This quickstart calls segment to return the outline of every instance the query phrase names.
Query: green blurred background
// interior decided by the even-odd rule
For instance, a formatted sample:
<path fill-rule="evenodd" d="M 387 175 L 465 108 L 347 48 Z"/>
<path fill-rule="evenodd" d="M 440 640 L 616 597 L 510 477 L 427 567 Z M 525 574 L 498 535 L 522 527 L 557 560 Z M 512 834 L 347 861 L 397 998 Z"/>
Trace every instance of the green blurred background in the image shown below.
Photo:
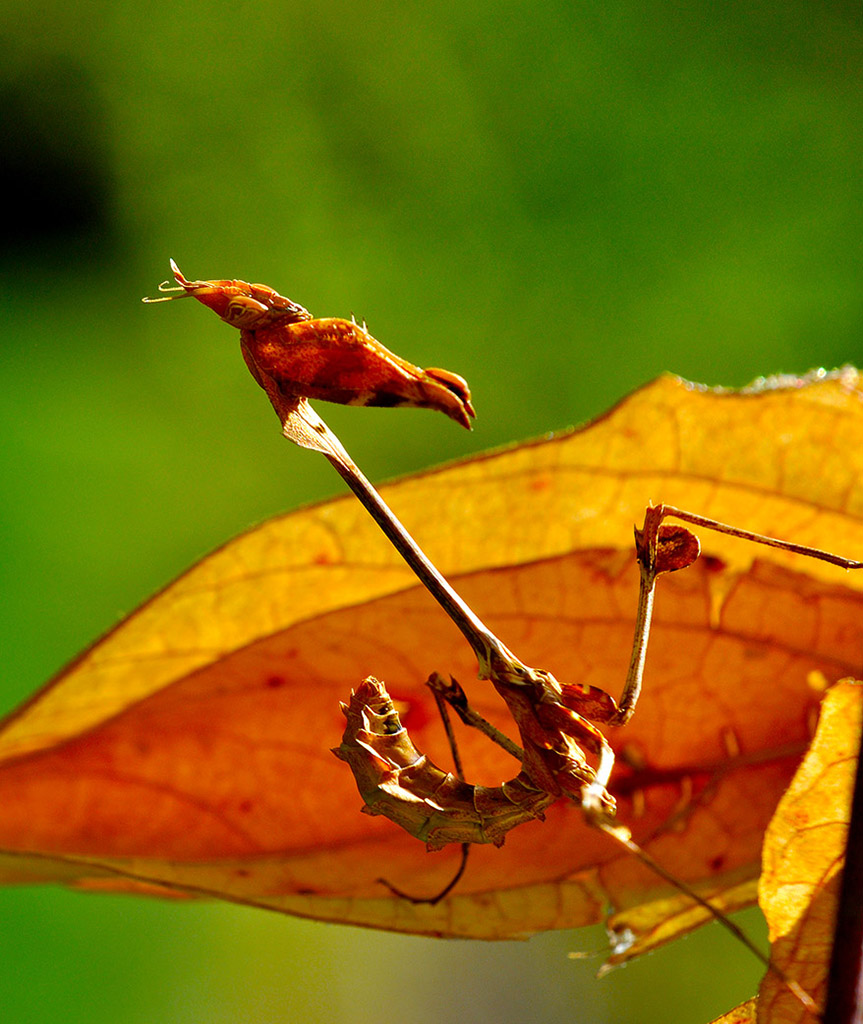
<path fill-rule="evenodd" d="M 174 256 L 188 277 L 238 277 L 270 284 L 320 315 L 358 314 L 384 343 L 415 362 L 460 371 L 472 384 L 479 420 L 472 436 L 427 413 L 326 409 L 327 417 L 370 477 L 377 480 L 586 420 L 664 369 L 715 384 L 740 385 L 759 375 L 860 359 L 861 24 L 859 3 L 557 2 L 312 2 L 60 3 L 7 0 L 0 10 L 3 220 L 0 242 L 0 444 L 3 708 L 11 708 L 98 634 L 215 545 L 268 515 L 342 491 L 325 460 L 291 449 L 239 357 L 237 336 L 194 303 L 143 307 Z M 0 1001 L 5 1022 L 149 1023 L 321 1021 L 705 1021 L 754 992 L 759 966 L 715 927 L 597 983 L 594 961 L 569 961 L 567 951 L 603 949 L 603 931 L 543 935 L 525 944 L 446 943 L 376 934 L 217 905 L 182 906 L 48 889 L 0 891 Z M 753 912 L 743 922 L 764 932 Z"/>

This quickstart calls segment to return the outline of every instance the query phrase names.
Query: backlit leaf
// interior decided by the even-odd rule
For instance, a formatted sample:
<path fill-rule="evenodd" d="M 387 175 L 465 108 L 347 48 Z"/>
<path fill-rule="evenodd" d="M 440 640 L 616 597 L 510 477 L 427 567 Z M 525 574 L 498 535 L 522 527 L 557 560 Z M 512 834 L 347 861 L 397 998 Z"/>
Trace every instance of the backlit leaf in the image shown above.
<path fill-rule="evenodd" d="M 416 895 L 438 892 L 457 864 L 457 849 L 432 854 L 388 821 L 363 815 L 350 772 L 330 754 L 344 727 L 338 704 L 370 673 L 385 681 L 417 746 L 440 765 L 449 765 L 445 739 L 423 681 L 435 670 L 458 677 L 476 708 L 506 732 L 514 730 L 489 684 L 475 681 L 475 660 L 460 635 L 415 580 L 351 496 L 277 518 L 230 542 L 172 584 L 81 657 L 0 727 L 0 880 L 54 879 L 100 887 L 131 881 L 231 899 L 318 918 L 421 933 L 499 938 L 600 920 L 610 900 L 620 909 L 669 896 L 666 888 L 586 823 L 576 807 L 558 802 L 538 821 L 513 830 L 502 848 L 477 847 L 455 892 L 435 907 L 394 898 L 377 880 L 381 877 Z M 854 557 L 863 554 L 863 395 L 856 370 L 831 377 L 781 381 L 747 394 L 708 391 L 667 376 L 640 390 L 588 428 L 401 481 L 381 490 L 397 514 L 480 616 L 524 662 L 618 694 L 626 672 L 638 591 L 631 530 L 649 500 L 667 502 L 727 522 Z M 806 745 L 820 693 L 809 684 L 816 672 L 833 681 L 856 670 L 863 653 L 862 577 L 819 563 L 705 532 L 700 562 L 660 581 L 643 698 L 631 723 L 610 735 L 619 757 L 611 788 L 633 836 L 672 872 L 713 890 L 757 875 L 763 831 Z M 479 735 L 459 732 L 468 780 L 494 787 L 519 767 Z M 285 447 L 284 472 L 300 472 L 310 454 Z"/>
<path fill-rule="evenodd" d="M 778 808 L 765 836 L 764 867 L 759 887 L 759 901 L 769 926 L 773 961 L 796 980 L 823 1008 L 848 829 L 863 715 L 863 689 L 859 683 L 844 682 L 832 688 L 825 697 L 815 739 Z M 799 1024 L 812 1018 L 773 973 L 766 974 L 758 996 L 758 1024 Z"/>
<path fill-rule="evenodd" d="M 711 1024 L 755 1024 L 756 1018 L 756 999 L 749 1000 L 725 1014 L 721 1017 L 714 1020 Z"/>

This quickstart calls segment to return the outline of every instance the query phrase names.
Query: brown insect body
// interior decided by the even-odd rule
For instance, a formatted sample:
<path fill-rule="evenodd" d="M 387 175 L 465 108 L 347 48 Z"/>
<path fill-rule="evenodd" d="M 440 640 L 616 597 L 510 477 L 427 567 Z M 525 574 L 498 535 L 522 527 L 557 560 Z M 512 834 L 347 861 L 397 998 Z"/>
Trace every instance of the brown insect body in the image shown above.
<path fill-rule="evenodd" d="M 571 684 L 563 686 L 549 673 L 539 670 L 529 670 L 529 678 L 513 677 L 504 664 L 494 672 L 492 683 L 505 702 L 518 728 L 523 747 L 523 764 L 526 775 L 545 791 L 583 803 L 587 789 L 596 783 L 597 771 L 586 762 L 585 749 L 601 759 L 610 754 L 610 749 L 601 731 L 587 719 L 586 715 L 601 720 L 610 718 L 614 705 L 608 695 L 594 687 Z M 614 813 L 614 802 L 604 789 L 606 778 L 595 794 L 608 812 Z"/>
<path fill-rule="evenodd" d="M 352 693 L 349 706 L 342 706 L 347 722 L 341 745 L 332 752 L 350 765 L 367 814 L 383 815 L 425 843 L 429 851 L 438 850 L 449 843 L 502 844 L 508 831 L 527 821 L 544 817 L 544 811 L 557 797 L 535 787 L 525 772 L 497 787 L 492 788 L 468 784 L 441 770 L 416 749 L 401 723 L 391 698 L 381 683 L 370 676 Z"/>
<path fill-rule="evenodd" d="M 163 282 L 159 291 L 169 294 L 146 300 L 151 302 L 191 296 L 214 311 L 225 322 L 241 330 L 241 348 L 250 371 L 268 395 L 283 424 L 301 398 L 310 398 L 357 406 L 409 406 L 439 410 L 468 429 L 475 414 L 467 382 L 458 375 L 435 368 L 424 370 L 393 354 L 356 322 L 338 318 L 315 319 L 306 309 L 267 286 L 236 280 L 187 280 L 171 260 L 177 287 Z"/>
<path fill-rule="evenodd" d="M 283 395 L 324 400 L 345 405 L 390 407 L 405 406 L 438 409 L 469 429 L 473 410 L 467 385 L 458 375 L 435 369 L 423 370 L 389 351 L 361 326 L 352 321 L 338 318 L 323 318 L 271 325 L 242 331 L 241 342 L 247 363 L 258 371 L 256 375 L 271 380 Z"/>

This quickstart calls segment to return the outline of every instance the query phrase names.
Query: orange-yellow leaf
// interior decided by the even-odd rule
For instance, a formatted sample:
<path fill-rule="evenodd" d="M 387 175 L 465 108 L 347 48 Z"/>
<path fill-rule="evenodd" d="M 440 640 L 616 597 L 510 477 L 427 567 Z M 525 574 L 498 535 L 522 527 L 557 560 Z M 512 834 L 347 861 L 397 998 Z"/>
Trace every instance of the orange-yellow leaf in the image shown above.
<path fill-rule="evenodd" d="M 776 811 L 765 838 L 763 871 L 759 887 L 759 901 L 768 923 L 773 961 L 796 981 L 823 1007 L 850 813 L 863 716 L 863 689 L 859 683 L 844 682 L 833 687 L 824 698 L 818 729 L 813 743 Z M 758 999 L 758 1024 L 797 1024 L 814 1019 L 771 971 L 764 977 Z"/>
<path fill-rule="evenodd" d="M 744 1003 L 713 1021 L 712 1024 L 755 1024 L 756 1018 L 756 1001 L 754 998 Z"/>
<path fill-rule="evenodd" d="M 272 520 L 232 541 L 177 580 L 81 657 L 0 727 L 0 880 L 34 877 L 103 885 L 133 881 L 226 898 L 312 917 L 422 933 L 499 938 L 597 921 L 610 901 L 620 909 L 668 896 L 668 890 L 563 802 L 508 835 L 504 847 L 476 847 L 460 886 L 436 907 L 399 900 L 377 881 L 382 876 L 406 892 L 432 895 L 444 887 L 458 861 L 457 848 L 431 853 L 385 818 L 365 816 L 349 770 L 330 753 L 344 730 L 339 705 L 367 674 L 384 680 L 417 747 L 442 766 L 449 766 L 446 740 L 423 682 L 433 670 L 458 677 L 478 711 L 507 732 L 512 726 L 488 683 L 476 682 L 474 658 L 461 636 L 423 590 L 351 496 Z M 851 369 L 833 377 L 781 382 L 747 394 L 709 391 L 666 376 L 637 392 L 585 429 L 404 480 L 382 490 L 397 514 L 478 613 L 523 662 L 552 671 L 560 681 L 596 684 L 617 695 L 626 673 L 638 592 L 631 530 L 652 498 L 764 533 L 858 557 L 863 553 L 863 387 Z M 611 786 L 624 823 L 668 870 L 713 889 L 757 875 L 763 831 L 809 739 L 818 694 L 809 682 L 819 671 L 831 682 L 855 670 L 863 650 L 863 578 L 824 564 L 698 530 L 705 556 L 688 569 L 661 578 L 641 703 L 630 725 L 610 735 L 619 755 Z M 492 787 L 515 775 L 519 766 L 481 736 L 459 731 L 468 781 Z M 304 453 L 285 447 L 285 472 L 302 472 Z"/>

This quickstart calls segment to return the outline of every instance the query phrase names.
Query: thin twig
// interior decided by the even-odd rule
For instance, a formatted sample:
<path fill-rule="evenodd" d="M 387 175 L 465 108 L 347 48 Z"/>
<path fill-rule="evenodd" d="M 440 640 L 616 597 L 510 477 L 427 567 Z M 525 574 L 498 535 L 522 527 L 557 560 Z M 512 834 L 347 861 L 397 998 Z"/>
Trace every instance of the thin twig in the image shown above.
<path fill-rule="evenodd" d="M 391 893 L 415 905 L 424 904 L 435 905 L 441 901 L 449 894 L 462 878 L 467 865 L 469 853 L 469 843 L 462 843 L 460 864 L 452 878 L 442 890 L 433 897 L 416 897 L 400 889 L 382 877 L 375 880 L 380 884 L 384 885 Z"/>
<path fill-rule="evenodd" d="M 821 549 L 789 542 L 736 527 L 668 505 L 655 506 L 660 512 L 660 518 L 671 517 L 724 534 L 830 563 L 845 569 L 854 569 L 863 568 L 863 562 L 846 558 Z"/>
<path fill-rule="evenodd" d="M 438 602 L 469 643 L 479 661 L 479 678 L 491 678 L 492 666 L 507 665 L 513 671 L 522 667 L 520 662 L 471 609 L 430 561 L 350 457 L 335 435 L 305 399 L 301 399 L 285 423 L 284 433 L 291 441 L 323 453 L 341 476 L 427 590 Z"/>
<path fill-rule="evenodd" d="M 629 666 L 624 686 L 615 716 L 609 721 L 608 725 L 619 726 L 626 724 L 631 718 L 640 695 L 652 617 L 656 578 L 656 573 L 652 567 L 645 566 L 639 559 L 640 578 L 639 597 L 635 630 Z"/>
<path fill-rule="evenodd" d="M 463 766 L 451 722 L 446 701 L 442 694 L 428 683 L 434 697 L 438 711 L 442 721 L 449 745 L 457 778 L 461 781 L 465 781 Z"/>

